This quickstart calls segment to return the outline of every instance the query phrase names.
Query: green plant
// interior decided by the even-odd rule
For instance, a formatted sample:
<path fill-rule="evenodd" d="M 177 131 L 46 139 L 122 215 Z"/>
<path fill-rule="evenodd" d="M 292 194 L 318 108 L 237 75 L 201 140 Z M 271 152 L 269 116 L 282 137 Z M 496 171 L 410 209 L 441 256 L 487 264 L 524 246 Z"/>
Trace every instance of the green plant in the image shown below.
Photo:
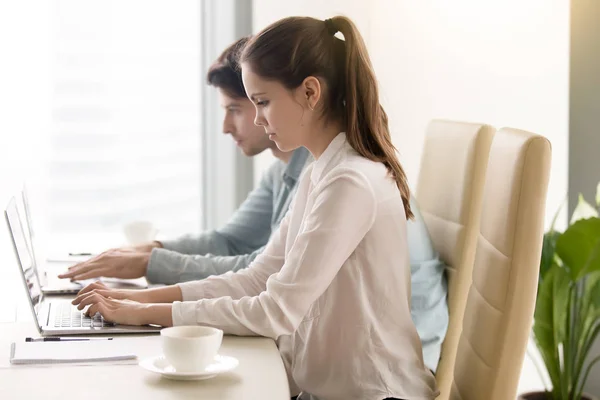
<path fill-rule="evenodd" d="M 600 207 L 600 185 L 599 183 L 596 198 L 596 206 L 589 205 L 580 194 L 579 202 L 568 227 L 563 233 L 556 231 L 553 223 L 550 231 L 545 234 L 540 265 L 540 275 L 534 319 L 533 331 L 534 339 L 548 372 L 552 385 L 547 397 L 557 400 L 579 400 L 589 373 L 596 363 L 600 362 L 600 356 L 593 359 L 586 365 L 590 349 L 600 332 L 600 219 L 597 212 Z"/>

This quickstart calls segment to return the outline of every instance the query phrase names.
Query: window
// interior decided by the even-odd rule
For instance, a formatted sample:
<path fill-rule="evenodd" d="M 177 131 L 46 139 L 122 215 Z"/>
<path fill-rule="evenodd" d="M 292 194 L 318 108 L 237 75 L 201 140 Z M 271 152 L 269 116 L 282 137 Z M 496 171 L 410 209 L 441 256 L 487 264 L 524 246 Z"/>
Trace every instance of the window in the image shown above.
<path fill-rule="evenodd" d="M 141 0 L 90 2 L 75 0 L 55 0 L 51 16 L 51 128 L 45 139 L 46 165 L 41 216 L 45 216 L 44 230 L 50 234 L 48 246 L 68 250 L 94 242 L 101 248 L 123 242 L 122 229 L 127 222 L 135 220 L 150 220 L 164 237 L 170 237 L 199 231 L 201 227 L 201 85 L 201 33 L 200 2 L 196 0 L 170 2 Z"/>
<path fill-rule="evenodd" d="M 251 188 L 252 161 L 241 155 L 229 138 L 220 133 L 222 114 L 214 88 L 207 88 L 204 79 L 208 66 L 226 46 L 238 38 L 251 33 L 252 0 L 180 0 L 173 2 L 150 0 L 131 0 L 92 2 L 69 0 L 49 0 L 32 7 L 26 2 L 0 2 L 0 44 L 0 138 L 0 199 L 3 208 L 26 180 L 37 238 L 38 256 L 64 256 L 68 252 L 99 251 L 124 244 L 123 225 L 132 220 L 151 220 L 160 231 L 159 238 L 168 238 L 219 226 L 225 222 Z M 0 224 L 0 261 L 5 267 L 0 280 L 0 321 L 14 321 L 14 307 L 18 302 L 19 315 L 31 318 L 7 228 L 2 217 Z"/>

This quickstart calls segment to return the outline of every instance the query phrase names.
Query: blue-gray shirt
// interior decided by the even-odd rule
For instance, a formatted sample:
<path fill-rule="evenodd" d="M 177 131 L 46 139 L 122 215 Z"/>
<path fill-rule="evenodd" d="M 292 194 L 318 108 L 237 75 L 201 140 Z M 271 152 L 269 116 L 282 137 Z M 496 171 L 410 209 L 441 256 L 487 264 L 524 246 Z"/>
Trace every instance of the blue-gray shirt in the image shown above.
<path fill-rule="evenodd" d="M 163 248 L 153 249 L 148 266 L 147 277 L 150 282 L 171 284 L 204 278 L 246 268 L 264 248 L 272 232 L 276 230 L 288 209 L 302 171 L 311 160 L 309 152 L 303 148 L 296 149 L 288 164 L 277 161 L 265 172 L 259 185 L 247 198 L 224 227 L 194 236 L 188 235 L 175 240 L 162 241 Z M 425 365 L 435 372 L 448 325 L 447 286 L 443 263 L 439 261 L 416 203 L 411 196 L 411 206 L 416 218 L 407 224 L 411 271 L 411 314 L 422 342 Z"/>

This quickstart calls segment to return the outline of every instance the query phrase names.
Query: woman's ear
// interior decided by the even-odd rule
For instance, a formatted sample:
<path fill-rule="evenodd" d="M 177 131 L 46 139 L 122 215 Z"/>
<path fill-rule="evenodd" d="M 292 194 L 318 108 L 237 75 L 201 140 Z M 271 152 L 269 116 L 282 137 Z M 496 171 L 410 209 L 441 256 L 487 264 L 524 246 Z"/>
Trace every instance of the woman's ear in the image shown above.
<path fill-rule="evenodd" d="M 313 76 L 308 76 L 310 77 L 305 78 L 301 85 L 303 99 L 306 103 L 307 107 L 313 111 L 314 111 L 321 97 L 322 91 L 321 93 L 322 88 L 319 79 Z"/>

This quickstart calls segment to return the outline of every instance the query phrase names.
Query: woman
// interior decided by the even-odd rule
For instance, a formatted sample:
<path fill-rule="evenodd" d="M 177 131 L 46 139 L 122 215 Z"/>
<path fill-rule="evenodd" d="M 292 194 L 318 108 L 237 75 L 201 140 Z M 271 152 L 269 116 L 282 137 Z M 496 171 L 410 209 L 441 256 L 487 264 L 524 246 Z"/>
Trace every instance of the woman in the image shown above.
<path fill-rule="evenodd" d="M 307 147 L 316 160 L 303 175 L 292 207 L 262 254 L 245 270 L 169 287 L 139 291 L 108 290 L 99 284 L 90 285 L 73 301 L 81 308 L 89 305 L 88 314 L 99 312 L 108 320 L 125 324 L 206 325 L 222 328 L 227 334 L 290 338 L 281 342 L 280 350 L 289 363 L 289 372 L 302 392 L 299 399 L 433 399 L 436 395 L 434 378 L 423 364 L 420 342 L 410 314 L 410 275 L 405 221 L 412 216 L 406 179 L 391 142 L 386 115 L 379 103 L 377 84 L 363 40 L 352 22 L 343 16 L 323 21 L 310 18 L 293 17 L 278 21 L 251 39 L 241 54 L 242 76 L 248 96 L 256 108 L 255 124 L 260 125 L 282 151 L 290 151 L 301 146 Z M 343 34 L 344 41 L 335 36 L 336 32 Z"/>

